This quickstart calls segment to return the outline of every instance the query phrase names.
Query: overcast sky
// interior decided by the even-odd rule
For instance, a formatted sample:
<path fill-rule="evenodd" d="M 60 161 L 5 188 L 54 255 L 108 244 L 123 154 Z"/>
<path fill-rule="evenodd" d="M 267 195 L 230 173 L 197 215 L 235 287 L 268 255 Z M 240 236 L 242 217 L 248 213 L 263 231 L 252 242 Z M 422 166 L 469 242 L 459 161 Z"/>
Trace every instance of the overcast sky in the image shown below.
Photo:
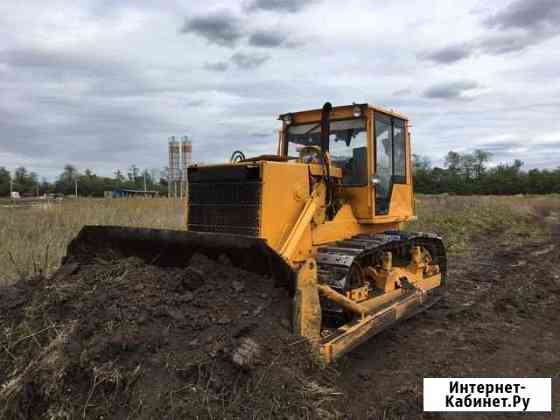
<path fill-rule="evenodd" d="M 189 135 L 193 141 L 194 161 L 215 162 L 227 159 L 235 148 L 249 155 L 276 151 L 277 114 L 319 107 L 327 100 L 335 105 L 368 102 L 394 108 L 411 117 L 413 128 L 413 151 L 439 163 L 448 150 L 467 151 L 480 147 L 494 153 L 494 162 L 522 159 L 528 167 L 560 167 L 560 0 L 469 1 L 427 0 L 416 2 L 385 0 L 313 0 L 179 1 L 24 1 L 0 1 L 0 165 L 12 170 L 21 164 L 50 179 L 60 173 L 65 162 L 106 175 L 134 164 L 142 168 L 162 168 L 167 165 L 167 138 L 172 135 Z"/>

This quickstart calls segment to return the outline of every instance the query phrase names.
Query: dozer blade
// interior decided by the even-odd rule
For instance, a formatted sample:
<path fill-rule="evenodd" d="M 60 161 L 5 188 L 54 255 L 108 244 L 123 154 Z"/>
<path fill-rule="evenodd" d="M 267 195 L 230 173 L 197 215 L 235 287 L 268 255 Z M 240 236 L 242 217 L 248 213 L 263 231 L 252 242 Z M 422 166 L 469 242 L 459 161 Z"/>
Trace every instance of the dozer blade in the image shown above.
<path fill-rule="evenodd" d="M 97 257 L 112 255 L 120 257 L 137 256 L 149 264 L 167 267 L 183 267 L 188 265 L 193 254 L 202 254 L 214 260 L 224 255 L 236 266 L 251 272 L 272 276 L 278 285 L 286 287 L 293 292 L 294 284 L 294 274 L 290 266 L 262 239 L 240 235 L 196 232 L 172 230 L 113 226 L 85 226 L 67 247 L 67 255 L 63 262 L 72 261 L 88 262 Z"/>

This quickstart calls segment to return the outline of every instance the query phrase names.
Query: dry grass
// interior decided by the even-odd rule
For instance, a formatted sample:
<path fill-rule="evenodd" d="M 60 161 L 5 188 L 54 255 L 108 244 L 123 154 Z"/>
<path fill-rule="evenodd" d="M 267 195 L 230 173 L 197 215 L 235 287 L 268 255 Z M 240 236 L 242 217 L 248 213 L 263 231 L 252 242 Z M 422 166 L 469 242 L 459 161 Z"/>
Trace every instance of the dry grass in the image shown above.
<path fill-rule="evenodd" d="M 176 200 L 160 199 L 77 199 L 37 207 L 15 208 L 0 208 L 0 285 L 41 272 L 48 274 L 56 269 L 65 253 L 67 244 L 79 231 L 83 225 L 118 225 L 178 229 L 182 229 L 182 203 Z"/>
<path fill-rule="evenodd" d="M 417 208 L 418 220 L 408 225 L 407 230 L 434 232 L 442 235 L 449 253 L 459 253 L 471 250 L 475 238 L 479 241 L 483 235 L 510 244 L 519 244 L 530 240 L 542 238 L 549 234 L 549 229 L 545 226 L 546 218 L 560 209 L 560 197 L 556 195 L 542 196 L 460 196 L 435 195 L 433 196 L 417 196 Z"/>
<path fill-rule="evenodd" d="M 51 273 L 57 268 L 69 242 L 78 232 L 82 226 L 87 224 L 136 226 L 178 229 L 183 227 L 181 202 L 167 199 L 129 199 L 125 200 L 79 199 L 43 207 L 0 209 L 0 286 L 39 272 Z M 450 252 L 464 252 L 470 249 L 471 240 L 478 235 L 489 234 L 514 242 L 544 235 L 545 229 L 540 221 L 557 217 L 560 209 L 560 196 L 515 196 L 511 197 L 471 196 L 465 197 L 441 195 L 437 196 L 419 196 L 417 202 L 418 221 L 408 225 L 406 229 L 439 233 L 443 236 Z"/>

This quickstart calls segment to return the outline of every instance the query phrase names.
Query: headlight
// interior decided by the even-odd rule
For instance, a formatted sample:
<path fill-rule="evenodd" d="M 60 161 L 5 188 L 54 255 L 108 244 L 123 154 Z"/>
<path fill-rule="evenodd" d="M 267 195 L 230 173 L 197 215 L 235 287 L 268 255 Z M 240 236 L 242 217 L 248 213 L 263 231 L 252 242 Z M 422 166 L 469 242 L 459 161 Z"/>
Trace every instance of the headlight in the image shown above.
<path fill-rule="evenodd" d="M 288 125 L 292 124 L 293 120 L 293 116 L 290 114 L 284 114 L 286 115 L 282 116 L 282 119 L 285 124 Z"/>
<path fill-rule="evenodd" d="M 353 116 L 356 118 L 358 118 L 362 116 L 362 109 L 360 105 L 354 105 L 352 110 L 353 112 Z"/>

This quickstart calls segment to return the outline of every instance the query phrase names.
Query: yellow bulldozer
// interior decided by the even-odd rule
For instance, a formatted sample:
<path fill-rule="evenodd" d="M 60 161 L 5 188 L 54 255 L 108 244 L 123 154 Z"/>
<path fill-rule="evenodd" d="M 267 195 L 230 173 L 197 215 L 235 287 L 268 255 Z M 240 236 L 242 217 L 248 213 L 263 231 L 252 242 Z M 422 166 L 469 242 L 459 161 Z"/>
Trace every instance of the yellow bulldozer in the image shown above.
<path fill-rule="evenodd" d="M 412 178 L 409 120 L 401 113 L 366 104 L 333 107 L 327 102 L 322 108 L 280 115 L 281 125 L 276 154 L 246 158 L 241 151 L 234 152 L 230 163 L 214 165 L 194 165 L 188 168 L 189 183 L 185 231 L 86 225 L 69 245 L 67 255 L 93 255 L 101 249 L 113 249 L 125 256 L 137 256 L 149 263 L 164 266 L 187 266 L 192 254 L 201 253 L 213 258 L 228 257 L 233 264 L 248 270 L 273 276 L 277 284 L 288 289 L 293 297 L 292 332 L 307 338 L 326 362 L 331 362 L 390 325 L 425 309 L 438 299 L 446 282 L 446 253 L 441 238 L 434 234 L 403 231 L 403 224 L 416 218 Z"/>

